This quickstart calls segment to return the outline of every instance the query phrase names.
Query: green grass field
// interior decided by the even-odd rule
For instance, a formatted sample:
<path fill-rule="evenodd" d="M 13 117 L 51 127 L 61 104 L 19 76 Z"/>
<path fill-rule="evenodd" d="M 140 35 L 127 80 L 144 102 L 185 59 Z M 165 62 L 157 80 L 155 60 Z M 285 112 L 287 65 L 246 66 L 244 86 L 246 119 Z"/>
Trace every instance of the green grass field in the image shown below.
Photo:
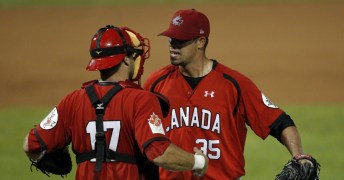
<path fill-rule="evenodd" d="M 321 173 L 321 179 L 330 180 L 337 180 L 342 179 L 341 170 L 341 166 L 344 162 L 344 157 L 341 152 L 343 151 L 344 147 L 343 141 L 344 133 L 341 128 L 344 126 L 344 105 L 328 106 L 289 106 L 283 107 L 293 118 L 297 124 L 303 141 L 304 150 L 318 159 L 322 166 Z M 22 149 L 22 144 L 24 136 L 33 125 L 37 124 L 50 112 L 50 108 L 4 108 L 0 110 L 0 117 L 2 124 L 0 131 L 4 134 L 0 138 L 1 145 L 0 152 L 0 172 L 2 175 L 1 179 L 5 180 L 20 179 L 47 179 L 47 177 L 34 169 L 30 172 L 30 164 Z M 290 157 L 286 149 L 278 142 L 274 138 L 269 137 L 264 141 L 258 138 L 249 130 L 245 151 L 246 161 L 246 169 L 247 175 L 242 179 L 253 180 L 262 180 L 273 179 L 275 174 L 279 172 L 284 164 L 288 161 Z M 73 172 L 65 179 L 74 179 L 75 169 L 75 164 L 74 162 Z M 49 179 L 61 179 L 61 176 L 53 176 Z"/>

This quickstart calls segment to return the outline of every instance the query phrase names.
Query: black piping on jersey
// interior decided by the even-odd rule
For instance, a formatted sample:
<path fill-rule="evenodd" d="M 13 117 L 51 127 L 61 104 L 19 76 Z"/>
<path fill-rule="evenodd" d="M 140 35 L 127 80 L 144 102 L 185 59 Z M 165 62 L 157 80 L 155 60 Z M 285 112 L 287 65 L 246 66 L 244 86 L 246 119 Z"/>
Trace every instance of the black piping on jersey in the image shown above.
<path fill-rule="evenodd" d="M 237 91 L 237 101 L 233 111 L 233 116 L 235 116 L 238 110 L 239 105 L 241 98 L 241 89 L 238 83 L 234 78 L 227 74 L 224 74 L 223 72 L 223 77 L 231 82 L 235 87 Z M 219 63 L 215 60 L 211 59 L 213 61 L 213 65 L 212 69 L 215 70 L 218 64 Z"/>
<path fill-rule="evenodd" d="M 233 110 L 233 116 L 235 116 L 238 110 L 239 102 L 240 104 L 241 94 L 241 90 L 239 85 L 235 79 L 230 76 L 226 74 L 223 74 L 223 77 L 228 80 L 234 85 L 237 90 L 237 101 L 235 106 Z M 150 89 L 151 92 L 155 92 L 154 90 L 158 83 L 162 81 L 168 77 L 171 72 L 168 73 L 162 76 L 153 83 Z M 213 62 L 212 70 L 215 70 L 218 64 L 219 63 L 215 60 L 211 59 Z"/>
<path fill-rule="evenodd" d="M 150 89 L 151 92 L 156 92 L 154 90 L 157 84 L 167 78 L 168 76 L 171 72 L 168 73 L 162 76 L 153 83 Z M 218 63 L 216 62 L 218 61 L 213 60 L 212 59 L 213 63 L 212 69 L 214 70 L 216 67 Z"/>
<path fill-rule="evenodd" d="M 164 137 L 155 137 L 157 138 L 153 138 L 149 140 L 142 145 L 143 149 L 146 149 L 150 143 L 152 143 L 154 141 L 169 141 L 169 139 Z"/>
<path fill-rule="evenodd" d="M 235 79 L 230 76 L 226 74 L 223 74 L 223 77 L 231 82 L 232 82 L 232 83 L 235 87 L 237 91 L 237 99 L 233 112 L 233 116 L 236 115 L 237 111 L 238 111 L 238 107 L 240 102 L 241 96 L 241 90 L 239 85 Z"/>
<path fill-rule="evenodd" d="M 163 117 L 166 118 L 169 112 L 170 106 L 169 100 L 163 95 L 157 92 L 151 92 L 156 95 L 156 96 L 159 101 L 160 106 L 163 114 Z"/>
<path fill-rule="evenodd" d="M 283 112 L 269 127 L 270 129 L 270 135 L 274 137 L 279 141 L 282 143 L 281 140 L 281 134 L 284 129 L 291 126 L 295 126 L 295 124 L 291 117 L 284 112 Z"/>
<path fill-rule="evenodd" d="M 155 81 L 152 85 L 150 89 L 151 92 L 156 92 L 154 90 L 157 84 L 167 78 L 167 76 L 172 72 L 168 72 L 170 73 L 164 75 Z"/>
<path fill-rule="evenodd" d="M 33 129 L 35 135 L 37 138 L 41 146 L 41 151 L 47 150 L 47 147 L 43 140 L 39 134 L 36 128 Z"/>
<path fill-rule="evenodd" d="M 238 110 L 239 105 L 241 98 L 241 89 L 238 83 L 234 78 L 227 74 L 223 73 L 223 77 L 231 82 L 235 87 L 237 91 L 237 100 L 235 106 L 233 110 L 233 116 L 235 116 Z M 218 64 L 217 60 L 211 59 L 213 62 L 212 70 L 215 70 Z"/>

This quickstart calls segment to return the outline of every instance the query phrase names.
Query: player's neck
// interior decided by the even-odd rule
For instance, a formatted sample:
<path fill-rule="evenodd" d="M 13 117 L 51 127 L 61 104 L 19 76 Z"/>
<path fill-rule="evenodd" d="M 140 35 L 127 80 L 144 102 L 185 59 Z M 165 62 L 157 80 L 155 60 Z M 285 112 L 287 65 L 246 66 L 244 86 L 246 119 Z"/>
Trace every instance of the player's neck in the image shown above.
<path fill-rule="evenodd" d="M 213 63 L 214 62 L 210 60 L 205 57 L 202 60 L 194 61 L 190 63 L 185 66 L 180 66 L 180 71 L 184 76 L 193 77 L 202 77 L 208 74 L 212 69 Z"/>
<path fill-rule="evenodd" d="M 117 72 L 113 72 L 110 74 L 101 74 L 101 76 L 99 82 L 115 82 L 124 81 L 128 79 L 129 79 L 128 72 L 128 70 L 124 68 L 121 68 L 116 71 Z"/>

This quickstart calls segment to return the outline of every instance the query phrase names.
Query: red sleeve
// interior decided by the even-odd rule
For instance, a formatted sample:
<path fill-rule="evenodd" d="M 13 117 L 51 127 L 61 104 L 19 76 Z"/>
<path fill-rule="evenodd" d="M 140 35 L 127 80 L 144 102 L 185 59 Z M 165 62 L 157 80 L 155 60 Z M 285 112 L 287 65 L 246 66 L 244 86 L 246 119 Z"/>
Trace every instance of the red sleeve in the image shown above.
<path fill-rule="evenodd" d="M 28 144 L 29 152 L 32 153 L 38 153 L 42 151 L 42 147 L 35 134 L 34 133 L 33 129 L 31 129 L 29 133 L 28 140 L 29 143 Z"/>
<path fill-rule="evenodd" d="M 150 161 L 152 161 L 159 156 L 161 156 L 165 151 L 171 143 L 170 141 L 154 141 L 147 146 L 144 151 L 147 157 Z"/>
<path fill-rule="evenodd" d="M 29 134 L 28 140 L 29 152 L 35 152 L 39 151 L 43 148 L 43 144 L 47 147 L 48 152 L 63 148 L 64 147 L 69 144 L 70 140 L 68 129 L 70 128 L 66 128 L 66 118 L 69 113 L 64 110 L 69 108 L 66 107 L 66 102 L 68 103 L 69 96 L 66 96 L 58 105 L 58 106 L 53 109 L 36 127 L 36 134 L 32 128 Z"/>
<path fill-rule="evenodd" d="M 241 102 L 240 113 L 242 114 L 241 116 L 246 118 L 246 121 L 253 131 L 259 136 L 264 139 L 269 135 L 270 131 L 269 126 L 276 120 L 283 111 L 280 109 L 265 96 L 257 87 L 252 81 L 247 78 L 243 76 L 239 82 L 240 84 L 242 101 Z"/>
<path fill-rule="evenodd" d="M 165 131 L 162 124 L 162 120 L 163 116 L 159 102 L 155 95 L 147 91 L 143 91 L 143 93 L 134 101 L 136 105 L 135 104 L 134 116 L 133 120 L 135 136 L 136 141 L 137 141 L 142 153 L 144 153 L 144 151 L 152 142 L 159 141 L 170 141 L 165 135 Z"/>

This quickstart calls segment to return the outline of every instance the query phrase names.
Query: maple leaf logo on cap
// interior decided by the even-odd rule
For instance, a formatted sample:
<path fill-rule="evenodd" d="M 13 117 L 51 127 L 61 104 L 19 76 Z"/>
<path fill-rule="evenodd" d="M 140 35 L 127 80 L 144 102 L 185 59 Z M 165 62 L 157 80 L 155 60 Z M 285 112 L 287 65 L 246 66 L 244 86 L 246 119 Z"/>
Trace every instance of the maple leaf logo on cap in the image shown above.
<path fill-rule="evenodd" d="M 186 9 L 182 10 L 179 10 L 172 15 L 172 20 L 169 21 L 169 28 L 158 35 L 161 35 L 180 40 L 191 40 L 195 38 L 204 37 L 209 37 L 210 29 L 210 25 L 209 20 L 206 15 L 194 9 Z"/>
<path fill-rule="evenodd" d="M 172 20 L 172 24 L 175 26 L 179 26 L 184 22 L 181 16 L 179 15 L 177 16 Z"/>

